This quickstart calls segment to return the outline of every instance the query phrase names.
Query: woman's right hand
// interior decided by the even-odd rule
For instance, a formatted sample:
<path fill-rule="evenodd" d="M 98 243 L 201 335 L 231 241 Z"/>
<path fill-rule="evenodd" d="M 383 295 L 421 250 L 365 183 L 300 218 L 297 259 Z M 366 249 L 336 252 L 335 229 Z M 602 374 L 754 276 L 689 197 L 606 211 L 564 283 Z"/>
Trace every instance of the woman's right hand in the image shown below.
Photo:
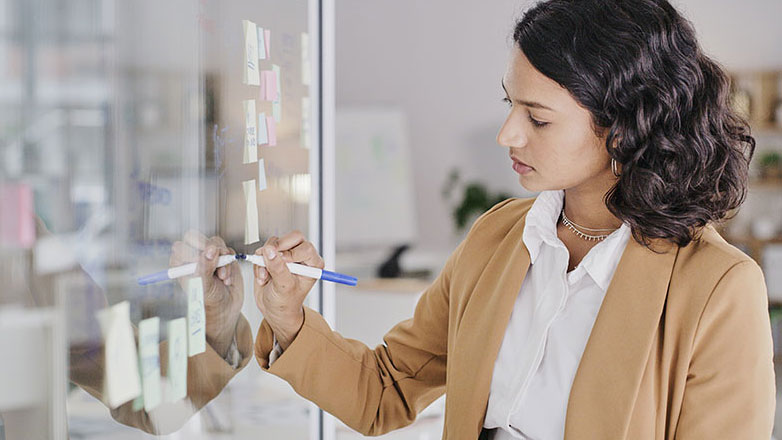
<path fill-rule="evenodd" d="M 294 231 L 282 237 L 270 237 L 262 247 L 256 250 L 255 254 L 263 256 L 266 267 L 254 266 L 254 294 L 257 306 L 271 327 L 282 349 L 286 349 L 297 335 L 303 324 L 304 318 L 303 302 L 317 280 L 308 277 L 292 274 L 287 267 L 286 263 L 298 263 L 323 269 L 325 264 L 312 243 L 306 240 L 301 231 Z"/>

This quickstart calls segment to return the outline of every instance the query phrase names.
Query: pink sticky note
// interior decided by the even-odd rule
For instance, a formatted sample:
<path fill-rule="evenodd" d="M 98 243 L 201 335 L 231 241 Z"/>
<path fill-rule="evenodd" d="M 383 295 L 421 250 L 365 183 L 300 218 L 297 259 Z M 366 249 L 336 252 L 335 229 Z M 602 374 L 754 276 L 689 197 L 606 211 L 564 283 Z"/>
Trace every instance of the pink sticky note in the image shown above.
<path fill-rule="evenodd" d="M 264 38 L 266 53 L 267 58 L 271 58 L 270 45 L 270 37 L 271 33 L 269 29 L 264 29 Z"/>
<path fill-rule="evenodd" d="M 29 248 L 35 243 L 35 225 L 32 187 L 24 183 L 0 184 L 0 204 L 0 244 L 7 246 Z"/>
<path fill-rule="evenodd" d="M 276 128 L 276 122 L 272 116 L 267 116 L 267 121 L 268 141 L 268 145 L 273 146 L 277 145 Z"/>
<path fill-rule="evenodd" d="M 278 98 L 278 91 L 276 73 L 273 71 L 263 71 L 264 81 L 264 86 L 266 93 L 266 101 L 276 101 Z"/>

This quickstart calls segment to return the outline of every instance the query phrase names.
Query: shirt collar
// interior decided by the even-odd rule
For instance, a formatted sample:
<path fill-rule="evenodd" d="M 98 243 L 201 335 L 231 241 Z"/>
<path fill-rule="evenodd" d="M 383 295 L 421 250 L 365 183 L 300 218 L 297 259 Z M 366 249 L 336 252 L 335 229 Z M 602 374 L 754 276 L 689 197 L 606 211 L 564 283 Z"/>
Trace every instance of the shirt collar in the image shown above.
<path fill-rule="evenodd" d="M 541 247 L 544 243 L 552 247 L 563 246 L 557 235 L 557 225 L 563 205 L 564 190 L 548 190 L 539 193 L 526 215 L 525 225 L 522 238 L 530 254 L 531 265 L 535 263 L 541 251 Z M 587 271 L 595 282 L 601 289 L 606 290 L 630 235 L 631 230 L 627 223 L 623 223 L 620 228 L 614 231 L 605 239 L 595 245 L 579 264 Z"/>

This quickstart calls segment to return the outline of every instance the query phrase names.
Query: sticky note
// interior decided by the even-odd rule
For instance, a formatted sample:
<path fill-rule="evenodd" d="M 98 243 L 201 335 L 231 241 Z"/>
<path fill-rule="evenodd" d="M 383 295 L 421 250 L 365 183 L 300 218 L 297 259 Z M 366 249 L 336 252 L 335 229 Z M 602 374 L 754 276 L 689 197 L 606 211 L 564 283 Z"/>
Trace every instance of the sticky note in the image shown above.
<path fill-rule="evenodd" d="M 205 334 L 205 317 L 203 284 L 200 277 L 196 277 L 188 280 L 187 285 L 188 307 L 187 306 L 188 330 L 188 355 L 191 356 L 205 352 L 206 347 Z"/>
<path fill-rule="evenodd" d="M 142 387 L 144 404 L 144 410 L 149 411 L 158 406 L 161 402 L 161 386 L 159 348 L 159 331 L 160 319 L 157 317 L 152 317 L 139 322 L 138 331 L 138 342 L 141 370 Z"/>
<path fill-rule="evenodd" d="M 260 159 L 258 162 L 258 190 L 261 191 L 265 190 L 267 188 L 266 177 L 265 166 L 264 159 Z"/>
<path fill-rule="evenodd" d="M 168 380 L 169 387 L 168 388 L 167 401 L 171 402 L 175 402 L 185 398 L 187 394 L 187 323 L 185 318 L 178 318 L 168 322 L 167 326 L 168 334 L 168 362 L 166 375 Z"/>
<path fill-rule="evenodd" d="M 266 60 L 267 56 L 265 37 L 265 31 L 262 27 L 258 26 L 257 28 L 258 48 L 258 60 Z"/>
<path fill-rule="evenodd" d="M 245 244 L 251 244 L 259 241 L 259 228 L 256 193 L 255 179 L 243 181 L 243 186 L 246 205 L 245 236 Z"/>
<path fill-rule="evenodd" d="M 254 22 L 247 20 L 242 20 L 245 39 L 244 73 L 243 82 L 249 85 L 260 85 L 259 75 L 258 62 L 259 58 L 258 51 L 258 45 L 257 28 Z"/>
<path fill-rule="evenodd" d="M 266 118 L 266 114 L 262 112 L 258 116 L 258 123 L 257 130 L 258 134 L 257 138 L 258 142 L 258 145 L 264 145 L 268 143 L 268 135 Z"/>
<path fill-rule="evenodd" d="M 271 38 L 271 31 L 268 29 L 264 29 L 264 35 L 265 49 L 267 56 L 267 58 L 271 58 L 270 42 Z"/>
<path fill-rule="evenodd" d="M 31 186 L 23 183 L 6 183 L 0 185 L 0 202 L 3 206 L 0 210 L 0 246 L 7 247 L 31 248 L 35 241 L 35 221 L 34 216 L 33 193 Z"/>
<path fill-rule="evenodd" d="M 97 318 L 100 325 L 104 340 L 105 359 L 104 364 L 104 400 L 111 408 L 115 408 L 126 402 L 139 396 L 141 392 L 141 386 L 138 368 L 139 364 L 133 332 L 130 320 L 130 305 L 126 300 L 113 306 L 97 311 Z"/>
<path fill-rule="evenodd" d="M 281 105 L 281 101 L 276 101 L 272 103 L 272 110 L 273 118 L 276 122 L 280 122 L 282 113 Z"/>
<path fill-rule="evenodd" d="M 277 145 L 276 126 L 276 122 L 274 118 L 268 115 L 266 121 L 267 121 L 268 141 L 268 145 L 273 146 Z"/>
<path fill-rule="evenodd" d="M 253 163 L 257 161 L 257 136 L 256 117 L 255 100 L 244 100 L 243 104 L 245 116 L 245 125 L 244 150 L 243 163 Z"/>
<path fill-rule="evenodd" d="M 311 81 L 311 68 L 309 48 L 309 35 L 305 32 L 301 32 L 301 42 L 302 64 L 301 62 L 302 70 L 302 83 L 305 85 L 310 85 Z"/>
<path fill-rule="evenodd" d="M 264 92 L 264 100 L 269 101 L 275 101 L 279 99 L 279 93 L 277 81 L 275 72 L 267 70 L 262 72 L 261 71 L 262 79 L 262 88 Z"/>

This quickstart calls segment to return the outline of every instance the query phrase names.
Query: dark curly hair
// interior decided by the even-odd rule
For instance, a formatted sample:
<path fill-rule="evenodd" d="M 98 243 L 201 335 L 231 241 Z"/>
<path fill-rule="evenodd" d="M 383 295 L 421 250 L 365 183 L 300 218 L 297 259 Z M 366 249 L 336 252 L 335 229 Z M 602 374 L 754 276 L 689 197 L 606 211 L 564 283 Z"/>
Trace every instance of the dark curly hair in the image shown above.
<path fill-rule="evenodd" d="M 608 210 L 631 227 L 634 239 L 648 248 L 652 238 L 660 238 L 684 246 L 698 238 L 705 224 L 731 218 L 728 213 L 742 204 L 746 197 L 750 161 L 754 155 L 755 141 L 745 120 L 735 113 L 730 104 L 730 79 L 718 64 L 703 53 L 697 42 L 692 25 L 667 0 L 552 0 L 538 3 L 526 12 L 514 27 L 513 40 L 536 69 L 568 90 L 578 103 L 591 112 L 595 134 L 606 136 L 606 147 L 610 156 L 622 165 L 621 177 L 604 198 Z"/>

